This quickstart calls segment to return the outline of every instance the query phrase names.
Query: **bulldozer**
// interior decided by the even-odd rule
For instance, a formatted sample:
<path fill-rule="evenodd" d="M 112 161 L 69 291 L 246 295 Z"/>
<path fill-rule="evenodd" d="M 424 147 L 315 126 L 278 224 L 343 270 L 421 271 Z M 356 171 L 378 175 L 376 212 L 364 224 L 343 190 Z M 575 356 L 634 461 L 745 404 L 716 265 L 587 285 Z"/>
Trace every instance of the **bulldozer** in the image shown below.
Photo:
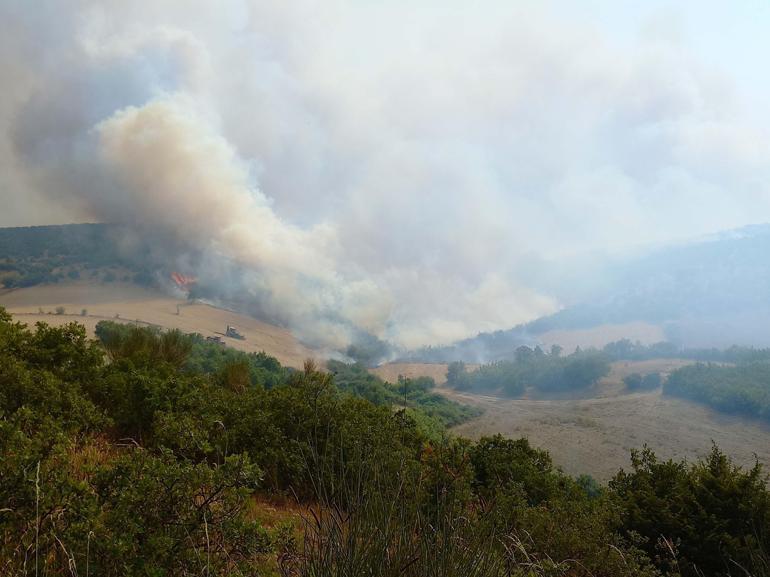
<path fill-rule="evenodd" d="M 245 337 L 241 334 L 233 327 L 229 325 L 227 325 L 225 336 L 239 340 L 245 340 Z"/>

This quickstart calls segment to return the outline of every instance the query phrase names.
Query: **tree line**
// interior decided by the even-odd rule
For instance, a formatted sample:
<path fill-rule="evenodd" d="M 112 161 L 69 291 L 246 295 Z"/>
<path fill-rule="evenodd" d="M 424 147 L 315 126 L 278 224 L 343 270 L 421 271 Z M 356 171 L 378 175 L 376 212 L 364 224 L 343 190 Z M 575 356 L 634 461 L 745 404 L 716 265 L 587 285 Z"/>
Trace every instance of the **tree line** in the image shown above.
<path fill-rule="evenodd" d="M 689 348 L 677 346 L 673 343 L 664 341 L 647 345 L 626 339 L 606 344 L 601 350 L 610 360 L 645 360 L 677 358 L 707 362 L 734 363 L 745 363 L 761 361 L 770 361 L 770 349 L 735 345 L 724 349 L 712 348 Z"/>
<path fill-rule="evenodd" d="M 453 362 L 448 365 L 447 378 L 448 385 L 459 390 L 490 392 L 500 392 L 508 396 L 515 397 L 521 396 L 530 387 L 540 393 L 556 393 L 586 389 L 608 374 L 610 367 L 609 362 L 605 355 L 597 351 L 578 351 L 563 357 L 561 348 L 555 345 L 548 354 L 539 347 L 531 348 L 522 346 L 516 349 L 514 361 L 500 361 L 484 365 L 473 371 L 467 371 L 463 362 Z"/>

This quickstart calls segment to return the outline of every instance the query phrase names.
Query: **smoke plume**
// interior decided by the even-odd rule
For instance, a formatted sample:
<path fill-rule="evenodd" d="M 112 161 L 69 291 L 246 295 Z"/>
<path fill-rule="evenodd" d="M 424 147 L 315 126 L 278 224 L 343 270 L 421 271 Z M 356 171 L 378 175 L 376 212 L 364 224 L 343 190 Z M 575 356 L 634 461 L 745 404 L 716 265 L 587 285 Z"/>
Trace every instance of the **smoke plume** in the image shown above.
<path fill-rule="evenodd" d="M 770 217 L 767 130 L 741 116 L 742 89 L 726 75 L 709 70 L 675 26 L 661 26 L 652 13 L 632 42 L 621 42 L 597 19 L 572 13 L 562 2 L 526 3 L 493 2 L 481 11 L 456 2 L 392 3 L 235 0 L 193 3 L 178 0 L 125 2 L 1 0 L 0 6 L 0 75 L 5 93 L 0 105 L 0 196 L 6 207 L 0 225 L 93 220 L 123 223 L 163 244 L 169 256 L 208 283 L 239 283 L 267 315 L 298 330 L 308 340 L 340 348 L 362 331 L 405 346 L 442 343 L 523 322 L 558 309 L 571 294 L 549 270 L 584 266 L 586 255 L 683 238 Z"/>

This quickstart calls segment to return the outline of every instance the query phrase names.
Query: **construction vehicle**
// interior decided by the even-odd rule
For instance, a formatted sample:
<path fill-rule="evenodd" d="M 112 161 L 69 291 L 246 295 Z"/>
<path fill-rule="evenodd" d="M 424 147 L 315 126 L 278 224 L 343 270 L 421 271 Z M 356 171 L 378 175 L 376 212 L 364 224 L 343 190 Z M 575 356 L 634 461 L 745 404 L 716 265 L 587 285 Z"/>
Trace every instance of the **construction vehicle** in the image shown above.
<path fill-rule="evenodd" d="M 219 336 L 206 336 L 206 341 L 213 344 L 225 345 L 225 343 L 221 337 Z"/>
<path fill-rule="evenodd" d="M 241 334 L 233 327 L 229 325 L 227 325 L 225 336 L 239 340 L 245 340 L 245 337 Z"/>

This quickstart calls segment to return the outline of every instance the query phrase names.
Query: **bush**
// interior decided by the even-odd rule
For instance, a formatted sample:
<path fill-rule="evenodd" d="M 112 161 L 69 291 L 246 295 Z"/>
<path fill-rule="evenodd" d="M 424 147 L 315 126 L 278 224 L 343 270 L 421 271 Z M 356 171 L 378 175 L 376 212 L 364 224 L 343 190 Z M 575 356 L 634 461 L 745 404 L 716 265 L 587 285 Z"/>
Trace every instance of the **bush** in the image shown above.
<path fill-rule="evenodd" d="M 347 364 L 337 361 L 328 361 L 327 366 L 333 375 L 335 384 L 340 391 L 364 398 L 378 405 L 400 405 L 414 412 L 413 417 L 427 429 L 440 432 L 447 427 L 455 426 L 479 415 L 481 411 L 476 408 L 454 402 L 439 394 L 430 391 L 436 386 L 432 378 L 424 377 L 412 379 L 399 378 L 398 384 L 392 385 L 372 374 L 361 364 Z"/>
<path fill-rule="evenodd" d="M 708 456 L 692 465 L 683 462 L 661 461 L 648 448 L 632 452 L 632 472 L 619 472 L 610 483 L 610 489 L 621 503 L 623 530 L 628 536 L 639 535 L 643 538 L 642 545 L 651 558 L 659 557 L 665 549 L 673 550 L 682 576 L 733 575 L 736 567 L 742 568 L 741 574 L 765 575 L 770 547 L 770 495 L 767 489 L 767 479 L 759 464 L 748 470 L 735 466 L 715 445 Z"/>
<path fill-rule="evenodd" d="M 710 364 L 698 364 L 684 367 L 670 373 L 663 391 L 668 394 L 704 403 L 720 411 L 770 420 L 770 362 L 754 362 L 735 366 L 725 366 Z"/>
<path fill-rule="evenodd" d="M 554 393 L 584 389 L 594 384 L 609 373 L 609 363 L 603 355 L 595 352 L 579 352 L 563 357 L 557 349 L 555 355 L 547 355 L 538 348 L 519 347 L 516 352 L 516 361 L 501 361 L 485 365 L 472 372 L 466 372 L 463 363 L 452 363 L 448 370 L 448 384 L 460 390 L 489 391 L 499 392 L 512 397 L 521 396 L 529 386 L 542 393 Z"/>
<path fill-rule="evenodd" d="M 633 373 L 625 377 L 623 381 L 627 388 L 632 391 L 643 390 L 653 390 L 659 388 L 663 382 L 660 373 L 655 372 L 642 375 L 638 373 Z"/>

